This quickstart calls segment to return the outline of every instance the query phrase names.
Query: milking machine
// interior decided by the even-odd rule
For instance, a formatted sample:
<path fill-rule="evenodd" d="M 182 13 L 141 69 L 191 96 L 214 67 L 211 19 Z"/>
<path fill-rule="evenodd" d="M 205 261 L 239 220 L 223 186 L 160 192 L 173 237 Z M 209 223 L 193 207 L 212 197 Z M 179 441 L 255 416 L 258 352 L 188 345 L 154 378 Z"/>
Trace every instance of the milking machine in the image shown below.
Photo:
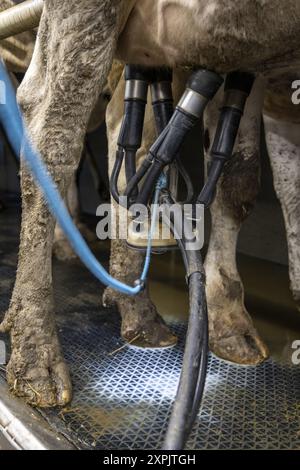
<path fill-rule="evenodd" d="M 182 253 L 187 275 L 186 279 L 189 287 L 190 305 L 190 313 L 182 371 L 176 398 L 163 448 L 171 450 L 183 448 L 197 414 L 204 387 L 206 372 L 208 344 L 208 325 L 205 295 L 205 280 L 200 250 L 187 250 L 187 244 L 196 239 L 193 230 L 188 230 L 189 224 L 185 222 L 185 218 L 178 203 L 174 200 L 171 189 L 172 171 L 181 169 L 172 164 L 178 160 L 179 152 L 187 134 L 201 118 L 206 105 L 213 97 L 223 82 L 222 78 L 213 72 L 201 69 L 194 72 L 187 84 L 187 88 L 174 112 L 171 82 L 171 75 L 169 71 L 146 69 L 127 65 L 125 75 L 126 84 L 124 114 L 119 137 L 115 164 L 111 178 L 112 194 L 116 201 L 130 210 L 131 204 L 149 204 L 154 191 L 154 208 L 159 202 L 165 209 L 163 221 L 169 225 Z M 158 137 L 139 169 L 135 168 L 136 153 L 142 142 L 142 128 L 148 91 L 150 85 L 153 110 Z M 118 190 L 118 178 L 124 158 L 127 188 L 121 197 Z M 149 264 L 152 237 L 156 215 L 155 211 L 152 220 L 146 255 L 146 260 Z M 177 214 L 171 221 L 167 208 L 173 207 L 177 205 Z M 130 131 L 130 124 L 136 123 L 137 116 L 141 117 L 139 123 Z M 142 189 L 138 186 L 143 178 Z"/>
<path fill-rule="evenodd" d="M 123 119 L 119 136 L 115 162 L 111 178 L 111 193 L 116 202 L 128 208 L 132 203 L 138 202 L 138 184 L 147 172 L 151 163 L 151 159 L 147 159 L 137 171 L 135 167 L 136 163 L 136 155 L 138 150 L 141 146 L 146 102 L 147 104 L 148 90 L 150 85 L 152 104 L 156 128 L 158 136 L 162 133 L 168 124 L 173 114 L 172 73 L 169 69 L 147 69 L 140 67 L 127 65 L 125 69 L 125 77 L 126 85 L 124 102 L 125 106 Z M 174 164 L 169 168 L 168 175 L 168 183 L 172 188 L 172 194 L 177 193 L 177 185 L 178 173 L 180 173 L 187 188 L 187 196 L 184 202 L 190 202 L 193 196 L 193 190 L 191 181 L 179 157 L 179 154 L 175 155 Z M 123 161 L 125 159 L 125 172 L 127 185 L 125 193 L 120 197 L 118 187 L 118 181 Z"/>
<path fill-rule="evenodd" d="M 231 156 L 247 98 L 250 93 L 254 79 L 250 74 L 238 72 L 227 75 L 225 83 L 225 96 L 211 153 L 212 158 L 207 181 L 200 195 L 196 199 L 191 187 L 190 180 L 179 159 L 181 147 L 191 129 L 200 121 L 207 104 L 214 96 L 224 80 L 217 74 L 203 69 L 195 70 L 188 81 L 186 89 L 177 106 L 173 110 L 172 75 L 170 70 L 147 69 L 135 66 L 126 66 L 125 77 L 126 83 L 124 115 L 119 137 L 115 164 L 111 178 L 111 190 L 113 198 L 131 214 L 131 205 L 140 204 L 147 206 L 153 202 L 155 210 L 152 214 L 150 230 L 144 247 L 146 252 L 144 269 L 140 277 L 132 287 L 111 277 L 93 255 L 73 222 L 41 158 L 33 147 L 24 129 L 14 90 L 4 64 L 0 61 L 0 78 L 6 86 L 6 105 L 0 105 L 0 120 L 14 150 L 19 156 L 22 139 L 24 158 L 36 181 L 41 188 L 52 212 L 79 257 L 87 267 L 102 283 L 128 295 L 136 295 L 144 289 L 149 267 L 158 205 L 163 206 L 161 222 L 169 226 L 181 251 L 186 270 L 186 280 L 189 288 L 190 312 L 183 363 L 178 389 L 163 448 L 170 450 L 183 449 L 198 412 L 205 384 L 208 344 L 208 325 L 205 292 L 205 278 L 200 249 L 188 249 L 188 244 L 197 240 L 192 225 L 186 223 L 181 203 L 177 201 L 176 182 L 180 173 L 187 186 L 187 200 L 194 200 L 208 207 L 213 199 L 219 177 L 226 162 Z M 136 169 L 136 154 L 141 145 L 149 87 L 150 88 L 156 128 L 158 136 L 142 163 Z M 120 194 L 118 182 L 123 163 L 125 163 L 126 189 Z M 2 34 L 0 20 L 0 39 L 14 33 L 10 22 Z M 175 210 L 175 216 L 170 218 L 168 209 L 172 206 Z M 41 1 L 30 2 L 30 6 L 36 5 L 41 9 Z M 25 16 L 29 22 L 32 17 L 32 12 Z M 15 32 L 25 30 L 19 25 Z"/>
<path fill-rule="evenodd" d="M 195 71 L 188 80 L 186 89 L 174 112 L 171 83 L 171 74 L 167 71 L 157 71 L 134 66 L 127 66 L 125 76 L 126 83 L 124 115 L 119 138 L 115 164 L 111 178 L 112 195 L 116 201 L 130 210 L 131 204 L 149 205 L 154 194 L 154 204 L 161 203 L 165 208 L 177 206 L 177 212 L 181 212 L 180 205 L 172 195 L 170 174 L 176 169 L 175 165 L 182 145 L 188 133 L 201 119 L 208 101 L 212 99 L 223 82 L 222 78 L 213 72 L 202 69 Z M 187 250 L 187 242 L 195 239 L 195 233 L 186 222 L 184 215 L 170 219 L 166 209 L 162 221 L 169 225 L 181 251 L 186 269 L 190 301 L 190 316 L 181 376 L 177 394 L 164 444 L 164 449 L 174 450 L 183 448 L 199 409 L 204 388 L 207 362 L 208 340 L 208 326 L 205 293 L 205 281 L 200 250 Z M 211 152 L 212 160 L 206 184 L 197 199 L 197 203 L 208 207 L 212 202 L 223 167 L 232 154 L 242 115 L 254 81 L 253 75 L 236 71 L 226 77 L 224 92 L 224 100 Z M 136 153 L 142 142 L 142 133 L 147 97 L 147 83 L 151 88 L 152 104 L 158 137 L 138 169 L 135 168 Z M 121 196 L 118 190 L 118 179 L 124 157 L 127 187 Z M 184 228 L 183 233 L 179 234 L 178 220 Z M 139 123 L 130 131 L 130 126 L 135 123 L 140 115 Z M 148 240 L 146 259 L 150 257 Z M 153 233 L 153 224 L 151 224 L 150 241 Z"/>

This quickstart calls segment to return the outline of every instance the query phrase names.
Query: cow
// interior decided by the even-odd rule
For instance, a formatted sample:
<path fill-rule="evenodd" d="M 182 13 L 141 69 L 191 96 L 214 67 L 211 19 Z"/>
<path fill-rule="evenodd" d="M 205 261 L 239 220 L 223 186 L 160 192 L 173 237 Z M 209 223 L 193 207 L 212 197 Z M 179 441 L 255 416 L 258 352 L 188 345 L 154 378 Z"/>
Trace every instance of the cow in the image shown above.
<path fill-rule="evenodd" d="M 114 56 L 124 62 L 154 67 L 170 67 L 183 76 L 189 68 L 202 67 L 224 74 L 237 70 L 251 71 L 258 76 L 239 135 L 234 157 L 226 168 L 212 210 L 214 227 L 206 263 L 208 288 L 207 292 L 210 311 L 210 341 L 212 350 L 226 359 L 243 364 L 257 364 L 267 356 L 266 348 L 260 339 L 243 304 L 243 289 L 235 264 L 235 241 L 241 223 L 253 201 L 257 191 L 258 169 L 257 161 L 259 117 L 263 104 L 263 77 L 268 74 L 295 73 L 299 65 L 300 5 L 291 0 L 246 0 L 239 2 L 231 0 L 88 0 L 62 2 L 58 0 L 46 0 L 32 61 L 17 94 L 31 140 L 41 154 L 61 192 L 65 196 L 79 160 L 90 114 L 107 79 Z M 15 285 L 9 309 L 0 328 L 1 332 L 10 332 L 12 351 L 7 370 L 7 380 L 14 393 L 36 406 L 64 405 L 71 400 L 71 383 L 68 368 L 62 355 L 55 324 L 51 270 L 51 253 L 55 223 L 40 191 L 22 161 L 22 197 L 23 211 L 19 259 Z M 122 335 L 127 341 L 138 333 L 148 347 L 174 345 L 175 339 L 157 312 L 146 290 L 133 299 L 107 290 L 103 300 L 117 304 L 122 318 Z M 295 183 L 295 161 L 288 152 L 297 153 L 297 135 L 289 132 L 289 125 L 266 113 L 265 120 L 269 150 L 281 158 L 272 158 L 276 189 L 287 206 L 294 193 L 286 194 L 286 179 L 291 177 Z M 142 257 L 130 252 L 123 241 L 112 241 L 111 274 L 129 283 L 136 279 L 141 267 Z M 114 151 L 119 119 L 112 111 L 108 115 L 110 162 Z M 208 143 L 217 107 L 212 104 L 206 115 L 206 138 Z M 286 210 L 286 220 L 293 211 L 290 233 L 297 229 L 297 204 L 293 202 L 293 209 Z M 122 85 L 118 86 L 110 106 L 122 96 Z M 215 286 L 218 294 L 215 298 L 211 286 Z M 295 281 L 294 292 L 300 292 Z"/>

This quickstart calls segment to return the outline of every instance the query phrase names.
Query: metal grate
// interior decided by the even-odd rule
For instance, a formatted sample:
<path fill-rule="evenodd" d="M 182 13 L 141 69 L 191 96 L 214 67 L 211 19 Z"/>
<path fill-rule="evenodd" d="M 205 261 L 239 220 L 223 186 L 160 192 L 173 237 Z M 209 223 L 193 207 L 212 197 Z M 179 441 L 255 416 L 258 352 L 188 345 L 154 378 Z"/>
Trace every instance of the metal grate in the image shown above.
<path fill-rule="evenodd" d="M 71 327 L 63 326 L 61 330 L 66 357 L 71 365 L 75 394 L 72 405 L 64 415 L 65 427 L 75 433 L 77 439 L 92 448 L 103 449 L 157 449 L 161 445 L 166 428 L 171 407 L 175 394 L 181 366 L 185 327 L 178 325 L 173 327 L 180 337 L 179 345 L 173 349 L 158 351 L 140 350 L 129 346 L 112 356 L 108 355 L 120 346 L 119 333 L 119 323 L 116 315 L 112 314 L 109 319 L 99 318 L 94 314 L 86 323 L 86 330 L 82 332 L 80 325 Z M 300 448 L 300 419 L 299 415 L 300 391 L 300 374 L 298 369 L 278 364 L 270 361 L 256 368 L 244 368 L 227 364 L 210 356 L 205 396 L 201 411 L 188 443 L 188 449 L 293 449 Z"/>
<path fill-rule="evenodd" d="M 50 410 L 41 412 L 53 428 L 67 436 L 76 446 L 97 449 L 156 449 L 161 446 L 178 381 L 181 365 L 185 331 L 185 326 L 180 324 L 171 325 L 180 338 L 176 348 L 161 350 L 143 350 L 127 346 L 115 353 L 123 343 L 119 336 L 119 317 L 114 311 L 100 309 L 101 290 L 98 282 L 93 279 L 79 263 L 62 264 L 55 261 L 54 270 L 58 323 L 65 356 L 71 367 L 74 390 L 74 400 L 66 410 Z M 188 442 L 188 449 L 300 449 L 300 368 L 278 363 L 271 360 L 256 368 L 246 368 L 230 365 L 210 356 L 205 396 L 200 414 Z M 1 229 L 0 240 L 0 250 L 3 254 L 0 269 L 1 292 L 0 301 L 1 313 L 7 306 L 15 271 L 17 234 L 13 220 L 6 219 L 5 231 Z"/>

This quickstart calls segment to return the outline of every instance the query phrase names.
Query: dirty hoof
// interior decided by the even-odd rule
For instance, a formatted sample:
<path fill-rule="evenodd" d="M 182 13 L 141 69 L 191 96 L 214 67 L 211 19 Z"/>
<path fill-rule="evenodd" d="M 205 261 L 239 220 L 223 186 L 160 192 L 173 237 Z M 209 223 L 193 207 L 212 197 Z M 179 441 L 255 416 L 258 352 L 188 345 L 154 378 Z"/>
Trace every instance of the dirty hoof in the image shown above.
<path fill-rule="evenodd" d="M 130 322 L 129 324 L 125 319 L 122 323 L 122 328 L 121 333 L 124 340 L 132 345 L 143 348 L 165 348 L 174 346 L 177 342 L 177 337 L 174 335 L 163 321 L 162 319 L 158 318 L 154 320 L 147 323 L 134 325 Z"/>
<path fill-rule="evenodd" d="M 63 261 L 68 261 L 72 260 L 76 258 L 76 255 L 69 242 L 65 239 L 59 239 L 54 241 L 53 246 L 53 254 L 58 260 Z"/>
<path fill-rule="evenodd" d="M 36 407 L 47 407 L 64 406 L 70 402 L 72 397 L 72 387 L 68 368 L 62 358 L 54 360 L 52 364 L 50 360 L 45 358 L 41 351 L 41 356 L 35 364 L 26 363 L 26 359 L 22 358 L 17 351 L 13 351 L 6 370 L 7 376 L 7 381 L 11 392 L 24 400 L 29 404 Z"/>
<path fill-rule="evenodd" d="M 253 322 L 244 305 L 244 293 L 242 284 L 240 280 L 231 278 L 221 269 L 216 271 L 210 268 L 209 263 L 207 266 L 207 286 L 206 291 L 208 308 L 209 324 L 209 339 L 211 351 L 219 357 L 233 363 L 252 366 L 259 364 L 268 358 L 268 349 L 260 338 L 253 324 Z"/>
<path fill-rule="evenodd" d="M 105 307 L 112 306 L 117 306 L 122 319 L 121 335 L 125 341 L 135 346 L 146 348 L 164 348 L 174 346 L 177 342 L 177 337 L 172 333 L 158 313 L 155 306 L 150 299 L 147 290 L 132 298 L 117 293 L 108 287 L 104 292 L 103 297 L 103 304 Z"/>
<path fill-rule="evenodd" d="M 213 353 L 220 358 L 230 362 L 242 365 L 253 366 L 258 365 L 268 358 L 269 353 L 267 348 L 259 337 L 255 330 L 251 332 L 247 332 L 243 334 L 238 334 L 226 337 L 215 339 L 210 339 L 210 347 Z"/>

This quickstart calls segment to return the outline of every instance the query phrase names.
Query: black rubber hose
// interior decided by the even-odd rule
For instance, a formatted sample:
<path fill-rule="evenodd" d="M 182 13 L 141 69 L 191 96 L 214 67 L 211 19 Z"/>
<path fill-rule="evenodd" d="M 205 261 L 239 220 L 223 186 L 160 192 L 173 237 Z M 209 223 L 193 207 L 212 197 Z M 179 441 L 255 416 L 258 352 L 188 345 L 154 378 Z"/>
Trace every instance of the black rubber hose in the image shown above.
<path fill-rule="evenodd" d="M 191 413 L 190 414 L 189 423 L 188 421 L 186 427 L 188 432 L 185 438 L 187 440 L 189 435 L 189 431 L 191 430 L 196 419 L 200 408 L 203 394 L 206 380 L 207 371 L 208 355 L 209 347 L 208 340 L 209 336 L 208 329 L 208 322 L 207 320 L 203 326 L 207 330 L 204 331 L 202 352 L 201 361 L 197 383 L 194 397 L 194 401 Z"/>
<path fill-rule="evenodd" d="M 125 172 L 126 180 L 129 181 L 136 172 L 136 152 L 130 150 L 129 152 L 128 149 L 125 153 Z"/>
<path fill-rule="evenodd" d="M 211 163 L 209 171 L 209 175 L 207 180 L 198 198 L 197 203 L 202 204 L 207 208 L 210 206 L 213 201 L 215 194 L 218 181 L 222 173 L 223 167 L 225 163 L 225 159 L 215 159 Z"/>
<path fill-rule="evenodd" d="M 150 167 L 152 163 L 150 160 L 145 159 L 136 173 L 131 179 L 128 184 L 124 193 L 124 196 L 130 197 L 133 193 L 133 192 L 137 187 L 139 183 L 147 172 Z"/>
<path fill-rule="evenodd" d="M 182 450 L 184 447 L 198 412 L 202 397 L 206 378 L 208 346 L 208 322 L 205 291 L 205 278 L 200 250 L 186 250 L 186 244 L 192 240 L 194 236 L 192 232 L 188 233 L 185 230 L 181 237 L 178 237 L 176 226 L 176 216 L 171 223 L 166 215 L 166 222 L 170 224 L 177 240 L 183 256 L 183 260 L 186 268 L 189 287 L 190 310 L 189 321 L 184 354 L 182 370 L 177 393 L 163 447 L 163 450 Z M 163 203 L 171 206 L 174 202 L 170 196 L 164 193 L 161 199 Z M 184 227 L 188 228 L 189 224 L 183 224 Z"/>
<path fill-rule="evenodd" d="M 114 166 L 111 174 L 110 185 L 110 191 L 113 198 L 117 203 L 121 205 L 121 201 L 120 196 L 117 185 L 119 176 L 121 170 L 124 157 L 124 153 L 122 149 L 118 149 L 116 153 L 116 158 Z"/>
<path fill-rule="evenodd" d="M 136 151 L 134 150 L 126 150 L 125 155 L 125 170 L 126 182 L 128 182 L 135 176 L 136 172 Z M 138 187 L 136 184 L 132 189 L 128 198 L 129 199 L 128 204 L 131 205 L 134 201 L 138 194 Z"/>
<path fill-rule="evenodd" d="M 130 197 L 134 189 L 135 188 L 136 188 L 151 166 L 153 162 L 153 158 L 152 154 L 148 154 L 147 158 L 143 161 L 140 167 L 135 174 L 128 183 L 126 189 L 124 193 L 124 197 L 125 195 L 128 199 Z M 156 147 L 159 147 L 163 141 L 168 131 L 168 125 L 161 134 L 153 145 L 152 148 L 156 149 Z M 153 188 L 154 190 L 154 185 Z"/>
<path fill-rule="evenodd" d="M 176 165 L 178 173 L 180 174 L 185 184 L 186 188 L 187 191 L 185 200 L 180 202 L 182 203 L 180 204 L 186 204 L 191 203 L 194 197 L 194 189 L 193 184 L 189 175 L 180 159 L 179 155 L 174 163 Z"/>
<path fill-rule="evenodd" d="M 145 206 L 149 203 L 151 196 L 155 188 L 156 183 L 164 168 L 164 167 L 163 163 L 157 160 L 154 160 L 149 171 L 144 183 L 138 195 L 137 200 L 136 200 L 138 204 L 141 204 Z"/>
<path fill-rule="evenodd" d="M 187 134 L 194 126 L 197 120 L 194 116 L 188 115 L 179 109 L 176 109 L 172 118 L 166 128 L 153 145 L 150 150 L 150 154 L 154 156 L 155 160 L 148 172 L 147 177 L 140 191 L 136 202 L 139 204 L 147 205 L 150 199 L 153 190 L 161 172 L 165 166 L 170 165 L 175 159 L 178 154 Z"/>
<path fill-rule="evenodd" d="M 169 100 L 164 102 L 160 101 L 152 104 L 155 121 L 157 133 L 159 135 L 161 134 L 169 122 L 173 114 L 174 110 L 173 105 L 173 101 Z"/>
<path fill-rule="evenodd" d="M 160 135 L 168 124 L 172 116 L 174 111 L 173 106 L 173 101 L 170 100 L 168 101 L 152 103 L 153 111 L 155 119 L 157 134 Z M 186 186 L 187 194 L 186 199 L 181 203 L 186 204 L 192 201 L 194 194 L 194 189 L 191 180 L 180 159 L 179 154 L 174 162 L 175 169 L 181 176 Z M 169 171 L 172 171 L 171 167 Z"/>
<path fill-rule="evenodd" d="M 207 208 L 212 203 L 216 191 L 216 187 L 224 166 L 226 162 L 231 158 L 247 98 L 250 95 L 255 78 L 252 74 L 240 72 L 234 72 L 227 75 L 224 88 L 225 92 L 225 101 L 221 110 L 214 140 L 211 151 L 212 162 L 209 171 L 207 180 L 196 202 L 204 204 Z"/>

